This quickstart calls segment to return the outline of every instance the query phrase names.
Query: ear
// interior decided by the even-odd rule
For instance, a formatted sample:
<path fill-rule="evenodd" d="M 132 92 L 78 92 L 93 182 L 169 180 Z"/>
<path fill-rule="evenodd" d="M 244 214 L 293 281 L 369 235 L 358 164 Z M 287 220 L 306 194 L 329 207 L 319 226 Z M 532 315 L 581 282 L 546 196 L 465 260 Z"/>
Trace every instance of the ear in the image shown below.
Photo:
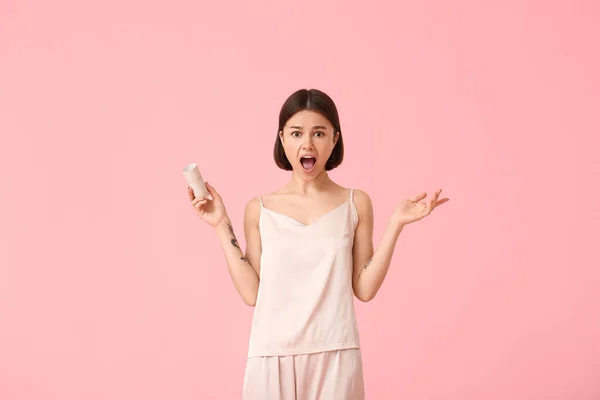
<path fill-rule="evenodd" d="M 279 131 L 279 138 L 281 142 L 282 146 L 283 144 L 283 132 L 281 131 Z"/>
<path fill-rule="evenodd" d="M 339 131 L 337 132 L 336 133 L 334 137 L 334 146 L 336 145 L 338 140 L 339 140 L 340 133 Z"/>

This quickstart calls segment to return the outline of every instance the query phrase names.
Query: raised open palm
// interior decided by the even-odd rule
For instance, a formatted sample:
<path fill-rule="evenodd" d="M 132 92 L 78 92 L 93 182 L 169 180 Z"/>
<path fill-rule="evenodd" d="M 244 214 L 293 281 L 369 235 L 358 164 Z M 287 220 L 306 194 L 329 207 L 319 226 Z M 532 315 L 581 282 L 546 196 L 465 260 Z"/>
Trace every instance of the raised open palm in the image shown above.
<path fill-rule="evenodd" d="M 394 216 L 396 220 L 405 225 L 419 220 L 427 216 L 437 207 L 449 201 L 449 198 L 438 199 L 443 189 L 438 189 L 430 201 L 423 201 L 428 194 L 425 192 L 411 198 L 403 200 L 397 205 Z"/>

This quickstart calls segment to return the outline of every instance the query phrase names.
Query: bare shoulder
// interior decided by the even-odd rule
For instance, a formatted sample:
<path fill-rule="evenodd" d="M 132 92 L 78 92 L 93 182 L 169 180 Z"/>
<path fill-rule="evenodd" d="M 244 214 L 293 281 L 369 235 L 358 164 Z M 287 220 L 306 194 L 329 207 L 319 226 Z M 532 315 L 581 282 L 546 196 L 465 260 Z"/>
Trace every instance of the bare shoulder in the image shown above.
<path fill-rule="evenodd" d="M 260 201 L 258 196 L 252 198 L 246 203 L 244 215 L 244 219 L 249 222 L 257 222 L 259 217 L 260 211 Z"/>
<path fill-rule="evenodd" d="M 373 213 L 373 207 L 371 198 L 367 192 L 363 190 L 359 189 L 354 189 L 353 193 L 353 197 L 356 208 L 359 216 L 359 220 L 371 217 Z"/>

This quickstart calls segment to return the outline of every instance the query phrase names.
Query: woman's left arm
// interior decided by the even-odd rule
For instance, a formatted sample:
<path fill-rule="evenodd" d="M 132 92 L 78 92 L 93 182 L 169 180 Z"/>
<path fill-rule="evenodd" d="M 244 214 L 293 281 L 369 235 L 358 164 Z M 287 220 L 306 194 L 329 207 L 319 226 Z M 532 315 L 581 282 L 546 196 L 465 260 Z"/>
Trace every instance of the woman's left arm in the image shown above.
<path fill-rule="evenodd" d="M 433 209 L 450 200 L 446 198 L 438 200 L 441 190 L 440 188 L 429 202 L 421 201 L 428 195 L 424 193 L 403 201 L 398 205 L 389 222 L 376 251 L 374 251 L 373 240 L 373 227 L 374 223 L 372 202 L 369 196 L 364 191 L 356 190 L 354 195 L 355 203 L 357 209 L 359 220 L 355 233 L 353 251 L 353 288 L 355 296 L 360 300 L 366 302 L 373 299 L 382 285 L 390 265 L 398 238 L 403 229 L 406 225 L 419 220 L 430 214 Z"/>

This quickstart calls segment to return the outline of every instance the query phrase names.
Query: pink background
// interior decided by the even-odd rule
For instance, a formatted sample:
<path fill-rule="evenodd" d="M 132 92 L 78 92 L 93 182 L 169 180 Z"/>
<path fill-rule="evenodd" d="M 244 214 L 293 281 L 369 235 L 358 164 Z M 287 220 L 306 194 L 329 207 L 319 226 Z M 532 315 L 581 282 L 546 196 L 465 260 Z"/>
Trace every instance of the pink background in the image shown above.
<path fill-rule="evenodd" d="M 222 193 L 241 242 L 243 209 L 247 199 L 282 186 L 290 175 L 277 169 L 271 155 L 280 104 L 296 89 L 315 87 L 330 93 L 339 107 L 346 148 L 345 162 L 330 175 L 341 184 L 366 190 L 374 201 L 376 245 L 396 203 L 405 197 L 442 187 L 452 201 L 401 234 L 387 280 L 374 302 L 358 305 L 368 399 L 539 400 L 600 398 L 600 281 L 598 247 L 599 206 L 600 7 L 595 1 L 418 1 L 357 3 L 310 1 L 211 2 L 75 1 L 3 0 L 0 9 L 0 399 L 89 400 L 122 399 L 240 399 L 252 308 L 246 307 L 233 289 L 215 233 L 193 214 L 180 169 L 196 161 L 206 179 Z"/>

